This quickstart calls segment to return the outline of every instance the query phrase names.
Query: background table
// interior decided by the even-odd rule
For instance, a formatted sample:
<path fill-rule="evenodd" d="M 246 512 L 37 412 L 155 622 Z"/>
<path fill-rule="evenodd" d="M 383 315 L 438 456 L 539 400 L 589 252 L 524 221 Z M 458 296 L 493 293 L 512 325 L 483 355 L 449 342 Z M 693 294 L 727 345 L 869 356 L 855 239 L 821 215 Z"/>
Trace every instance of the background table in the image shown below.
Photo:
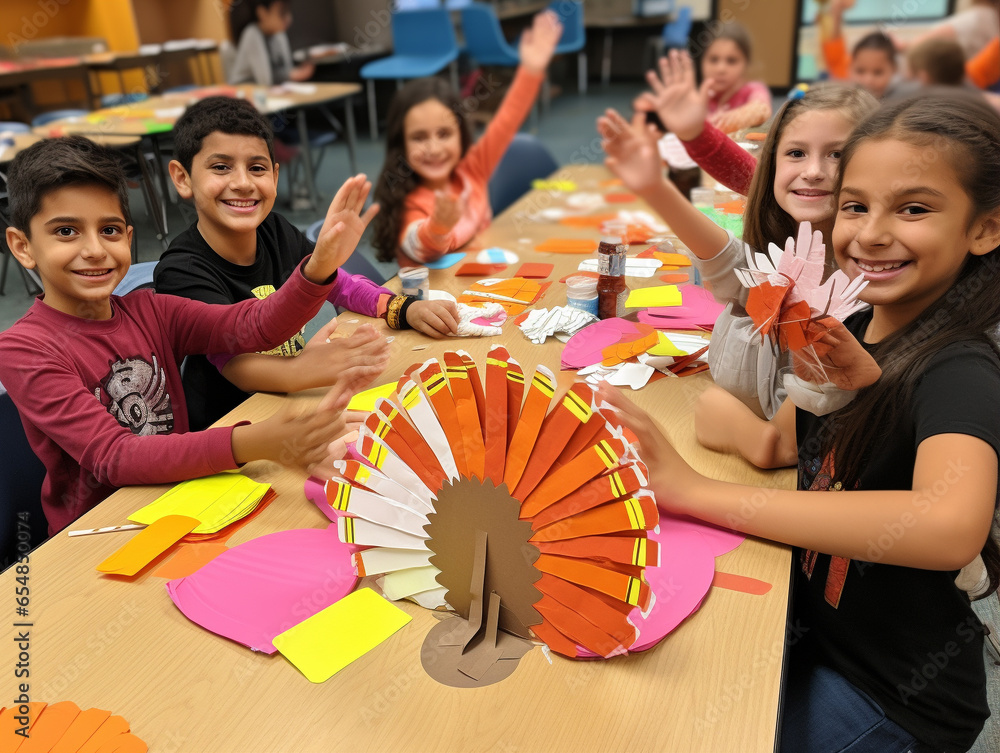
<path fill-rule="evenodd" d="M 773 543 L 750 540 L 717 560 L 717 570 L 758 578 L 774 586 L 765 596 L 712 588 L 698 611 L 661 643 L 645 653 L 605 661 L 577 662 L 554 656 L 551 666 L 540 650 L 531 650 L 511 677 L 491 687 L 469 690 L 438 685 L 419 666 L 419 646 L 436 619 L 431 612 L 400 601 L 414 620 L 380 646 L 321 685 L 311 684 L 280 655 L 265 656 L 204 630 L 190 622 L 169 602 L 162 579 L 146 573 L 131 581 L 98 575 L 93 568 L 123 543 L 130 533 L 71 538 L 62 533 L 31 555 L 31 700 L 70 700 L 120 713 L 153 751 L 565 751 L 575 753 L 594 751 L 772 751 L 774 743 L 789 575 L 789 550 Z M 698 469 L 721 478 L 762 485 L 791 487 L 793 472 L 764 473 L 736 458 L 705 450 L 695 441 L 691 405 L 711 379 L 703 375 L 662 379 L 631 396 L 661 422 L 682 454 Z M 432 341 L 410 332 L 395 332 L 385 382 L 396 378 L 405 367 L 451 349 L 465 348 L 482 365 L 489 347 L 502 341 L 528 374 L 540 362 L 557 369 L 561 344 L 553 340 L 535 347 L 509 322 L 502 337 Z M 272 483 L 280 496 L 229 541 L 231 545 L 290 527 L 323 527 L 330 522 L 303 494 L 304 474 L 265 461 L 246 465 L 247 476 Z M 549 261 L 556 265 L 551 281 L 576 268 L 582 256 L 537 255 L 521 239 L 596 234 L 528 220 L 526 215 L 562 199 L 536 191 L 516 203 L 477 240 L 476 246 L 502 245 L 519 253 L 522 261 Z M 71 527 L 82 528 L 123 523 L 128 514 L 167 490 L 167 486 L 122 489 Z M 221 421 L 261 420 L 287 401 L 308 405 L 320 397 L 313 392 L 287 397 L 257 394 Z M 576 178 L 582 190 L 602 190 L 603 168 L 572 168 L 555 176 Z M 455 278 L 452 270 L 432 272 L 433 287 L 458 291 L 475 278 Z M 14 618 L 0 632 L 4 656 L 15 657 Z M 564 304 L 564 286 L 554 283 L 540 306 Z M 13 601 L 15 584 L 12 568 L 0 577 L 0 591 Z M 6 699 L 16 696 L 14 672 L 6 671 L 0 689 Z M 340 325 L 346 332 L 367 318 L 346 312 Z M 574 372 L 557 372 L 560 393 L 574 380 Z"/>

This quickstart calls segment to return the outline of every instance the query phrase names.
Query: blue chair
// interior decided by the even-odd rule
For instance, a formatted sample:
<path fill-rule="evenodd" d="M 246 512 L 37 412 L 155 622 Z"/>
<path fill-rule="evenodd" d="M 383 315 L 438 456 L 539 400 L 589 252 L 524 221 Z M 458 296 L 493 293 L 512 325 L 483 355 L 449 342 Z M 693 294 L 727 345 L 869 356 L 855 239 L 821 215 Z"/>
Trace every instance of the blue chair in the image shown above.
<path fill-rule="evenodd" d="M 25 133 L 30 132 L 31 126 L 26 123 L 15 121 L 0 121 L 0 132 L 19 133 Z"/>
<path fill-rule="evenodd" d="M 520 63 L 518 51 L 508 43 L 504 36 L 498 19 L 492 6 L 474 2 L 461 10 L 461 21 L 466 51 L 479 65 L 516 66 Z"/>
<path fill-rule="evenodd" d="M 136 289 L 153 288 L 153 273 L 157 262 L 152 261 L 133 264 L 113 292 L 114 295 L 123 296 Z"/>
<path fill-rule="evenodd" d="M 0 569 L 5 569 L 16 561 L 18 555 L 36 547 L 47 539 L 47 523 L 41 505 L 41 489 L 45 474 L 44 466 L 31 449 L 26 438 L 18 412 L 5 388 L 0 384 L 0 433 L 4 438 L 4 450 L 0 455 Z"/>
<path fill-rule="evenodd" d="M 381 286 L 388 279 L 375 266 L 372 262 L 359 248 L 348 258 L 341 268 L 351 274 L 361 275 Z M 315 244 L 323 224 L 322 218 L 311 224 L 306 231 L 306 237 Z"/>
<path fill-rule="evenodd" d="M 459 51 L 449 10 L 441 8 L 393 13 L 391 19 L 394 53 L 389 57 L 368 63 L 361 68 L 360 75 L 367 83 L 368 108 L 372 141 L 378 139 L 374 79 L 396 79 L 398 87 L 403 80 L 435 75 L 447 66 L 451 66 L 452 82 L 457 90 L 457 69 L 455 64 Z"/>
<path fill-rule="evenodd" d="M 586 93 L 587 87 L 587 73 L 586 34 L 584 22 L 584 9 L 582 0 L 557 0 L 549 5 L 549 9 L 556 13 L 564 27 L 562 35 L 555 50 L 555 54 L 565 54 L 577 52 L 578 66 L 578 88 L 581 93 Z M 546 86 L 545 100 L 547 106 L 549 99 L 548 86 Z"/>
<path fill-rule="evenodd" d="M 686 49 L 692 27 L 692 7 L 684 5 L 679 8 L 675 19 L 664 26 L 661 36 L 662 46 L 661 52 L 675 48 Z"/>
<path fill-rule="evenodd" d="M 65 118 L 83 117 L 89 114 L 89 110 L 79 109 L 62 109 L 43 113 L 35 117 L 31 123 L 32 128 L 43 126 L 53 121 Z"/>
<path fill-rule="evenodd" d="M 488 184 L 488 192 L 493 213 L 497 215 L 530 190 L 533 180 L 546 177 L 556 171 L 559 165 L 545 146 L 536 138 L 528 134 L 518 133 L 514 138 L 494 172 Z"/>

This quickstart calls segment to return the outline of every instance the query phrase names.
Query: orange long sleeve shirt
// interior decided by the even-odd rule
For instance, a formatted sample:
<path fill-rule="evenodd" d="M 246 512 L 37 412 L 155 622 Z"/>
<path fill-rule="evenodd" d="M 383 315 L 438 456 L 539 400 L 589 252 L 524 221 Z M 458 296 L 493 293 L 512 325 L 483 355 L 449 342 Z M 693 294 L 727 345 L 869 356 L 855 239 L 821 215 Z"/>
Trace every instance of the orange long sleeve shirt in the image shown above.
<path fill-rule="evenodd" d="M 489 179 L 510 143 L 529 113 L 544 79 L 544 74 L 536 74 L 519 67 L 516 75 L 498 110 L 482 137 L 468 150 L 451 175 L 449 189 L 453 194 L 465 196 L 465 211 L 455 226 L 449 229 L 431 221 L 435 203 L 435 191 L 421 185 L 408 195 L 405 200 L 397 260 L 401 267 L 418 265 L 435 259 L 466 244 L 478 233 L 488 226 L 492 218 L 487 188 Z"/>

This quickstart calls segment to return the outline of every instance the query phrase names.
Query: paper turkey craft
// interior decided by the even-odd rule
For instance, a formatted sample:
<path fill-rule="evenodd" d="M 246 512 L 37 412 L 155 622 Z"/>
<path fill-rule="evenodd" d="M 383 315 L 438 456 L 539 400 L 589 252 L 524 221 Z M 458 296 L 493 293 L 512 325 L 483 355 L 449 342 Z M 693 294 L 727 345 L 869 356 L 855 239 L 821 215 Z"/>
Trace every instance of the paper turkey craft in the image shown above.
<path fill-rule="evenodd" d="M 397 385 L 397 399 L 380 399 L 362 428 L 354 450 L 361 460 L 343 460 L 315 502 L 338 524 L 341 540 L 357 547 L 354 560 L 359 576 L 382 574 L 381 585 L 389 599 L 408 598 L 427 608 L 450 607 L 459 616 L 440 622 L 426 637 L 423 652 L 424 669 L 439 681 L 456 686 L 482 685 L 504 679 L 536 638 L 568 657 L 608 657 L 652 646 L 697 606 L 708 585 L 695 596 L 679 620 L 649 619 L 655 599 L 648 577 L 659 565 L 658 514 L 652 493 L 646 489 L 646 470 L 613 412 L 595 410 L 591 387 L 577 382 L 549 409 L 556 391 L 553 373 L 540 365 L 529 380 L 503 347 L 493 347 L 480 380 L 480 367 L 463 351 L 411 367 Z"/>
<path fill-rule="evenodd" d="M 797 239 L 787 238 L 784 251 L 771 242 L 767 253 L 755 252 L 745 245 L 748 268 L 734 270 L 742 284 L 749 289 L 746 309 L 762 337 L 769 336 L 784 351 L 798 351 L 814 343 L 826 331 L 814 323 L 818 319 L 828 315 L 841 320 L 866 306 L 856 298 L 867 284 L 862 275 L 852 280 L 840 270 L 834 271 L 826 281 L 822 280 L 825 263 L 825 248 L 820 231 L 813 232 L 810 223 L 804 221 L 799 227 Z"/>

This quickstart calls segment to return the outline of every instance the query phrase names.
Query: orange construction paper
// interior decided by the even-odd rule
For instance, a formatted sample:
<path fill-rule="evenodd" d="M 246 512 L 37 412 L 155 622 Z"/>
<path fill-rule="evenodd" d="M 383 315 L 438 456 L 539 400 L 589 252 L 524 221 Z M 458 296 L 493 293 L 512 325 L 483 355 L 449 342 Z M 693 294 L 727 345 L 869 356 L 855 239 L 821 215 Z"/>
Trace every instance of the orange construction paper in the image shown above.
<path fill-rule="evenodd" d="M 553 468 L 556 469 L 572 459 L 583 450 L 597 443 L 601 439 L 610 438 L 611 434 L 607 430 L 607 422 L 600 420 L 592 420 L 580 425 L 569 440 L 554 464 Z"/>
<path fill-rule="evenodd" d="M 618 640 L 624 646 L 631 646 L 637 636 L 636 628 L 628 621 L 627 614 L 612 607 L 596 594 L 567 581 L 561 580 L 550 575 L 545 574 L 534 584 L 540 592 L 586 616 L 587 620 Z"/>
<path fill-rule="evenodd" d="M 602 180 L 599 185 L 608 187 L 613 186 L 619 186 L 623 185 L 623 181 L 619 178 L 607 178 L 609 179 Z"/>
<path fill-rule="evenodd" d="M 377 413 L 373 412 L 365 419 L 364 424 L 374 435 L 380 439 L 407 465 L 414 470 L 422 482 L 430 488 L 437 488 L 434 484 L 440 484 L 444 477 L 443 471 L 439 474 L 435 473 L 435 469 L 440 469 L 440 465 L 436 461 L 432 466 L 424 463 L 400 432 L 395 430 L 394 426 Z"/>
<path fill-rule="evenodd" d="M 772 585 L 758 579 L 731 573 L 726 573 L 716 570 L 713 577 L 712 586 L 741 592 L 753 595 L 763 595 L 771 590 Z"/>
<path fill-rule="evenodd" d="M 79 749 L 76 753 L 98 753 L 108 745 L 116 738 L 129 732 L 129 723 L 121 716 L 114 715 L 109 717 Z"/>
<path fill-rule="evenodd" d="M 555 266 L 550 263 L 523 263 L 515 273 L 516 277 L 532 279 L 542 279 L 547 278 Z"/>
<path fill-rule="evenodd" d="M 534 250 L 538 252 L 549 253 L 584 254 L 590 254 L 595 252 L 597 248 L 596 241 L 584 239 L 562 238 L 551 238 L 535 246 Z"/>
<path fill-rule="evenodd" d="M 604 199 L 609 203 L 629 203 L 637 201 L 638 197 L 634 194 L 625 192 L 621 192 L 617 193 L 613 193 L 605 194 Z"/>
<path fill-rule="evenodd" d="M 183 537 L 192 531 L 201 523 L 196 518 L 178 515 L 166 515 L 140 531 L 125 544 L 96 567 L 102 573 L 131 576 L 135 575 Z"/>
<path fill-rule="evenodd" d="M 153 571 L 154 576 L 170 580 L 186 577 L 196 572 L 202 567 L 229 549 L 225 543 L 211 542 L 203 543 L 188 543 L 180 547 L 172 557 Z"/>
<path fill-rule="evenodd" d="M 660 280 L 666 283 L 670 283 L 674 284 L 679 283 L 685 283 L 690 281 L 689 275 L 685 273 L 668 273 L 660 276 Z"/>
<path fill-rule="evenodd" d="M 600 476 L 586 483 L 578 489 L 547 507 L 532 518 L 532 525 L 536 531 L 563 518 L 568 517 L 600 505 L 632 494 L 641 488 L 639 472 L 635 465 L 628 465 L 608 474 Z"/>
<path fill-rule="evenodd" d="M 505 269 L 507 265 L 502 263 L 492 264 L 485 264 L 470 262 L 462 265 L 455 270 L 455 276 L 473 276 L 482 277 L 492 275 Z"/>
<path fill-rule="evenodd" d="M 543 622 L 533 626 L 532 625 L 531 629 L 539 639 L 549 646 L 550 649 L 562 655 L 570 657 L 579 657 L 580 653 L 577 648 L 575 641 L 568 638 L 549 623 Z"/>
<path fill-rule="evenodd" d="M 715 204 L 715 208 L 720 210 L 728 214 L 736 214 L 741 215 L 745 212 L 746 202 L 746 198 L 742 198 Z"/>
<path fill-rule="evenodd" d="M 602 366 L 612 366 L 630 360 L 647 351 L 659 342 L 659 334 L 653 326 L 640 323 L 635 324 L 638 335 L 630 339 L 625 339 L 614 345 L 602 349 Z"/>
<path fill-rule="evenodd" d="M 548 542 L 535 542 L 541 552 L 551 554 L 588 559 L 606 560 L 636 567 L 656 566 L 659 562 L 658 542 L 648 540 L 644 535 L 636 537 L 619 535 L 611 536 L 596 535 Z"/>
<path fill-rule="evenodd" d="M 507 363 L 506 371 L 507 385 L 507 434 L 506 447 L 509 448 L 519 421 L 525 388 L 525 379 L 520 365 L 508 355 L 505 359 Z"/>
<path fill-rule="evenodd" d="M 381 397 L 376 403 L 375 409 L 391 426 L 391 431 L 386 435 L 392 437 L 393 443 L 383 439 L 390 448 L 395 450 L 396 446 L 405 446 L 405 454 L 397 452 L 401 458 L 411 455 L 417 459 L 417 463 L 410 466 L 429 489 L 438 489 L 447 477 L 436 456 L 419 432 L 402 416 L 399 408 L 391 401 Z"/>
<path fill-rule="evenodd" d="M 91 708 L 81 712 L 74 720 L 56 745 L 52 749 L 52 753 L 77 753 L 82 747 L 98 730 L 103 724 L 111 718 L 111 711 Z"/>
<path fill-rule="evenodd" d="M 679 253 L 669 253 L 659 252 L 654 250 L 653 257 L 657 259 L 664 265 L 669 265 L 679 268 L 692 266 L 691 260 L 683 254 Z"/>
<path fill-rule="evenodd" d="M 418 373 L 424 390 L 436 414 L 450 446 L 459 474 L 463 476 L 469 476 L 469 471 L 465 456 L 461 425 L 459 420 L 456 406 L 448 385 L 447 377 L 442 371 L 439 363 L 435 359 Z"/>
<path fill-rule="evenodd" d="M 522 504 L 521 517 L 529 519 L 546 507 L 582 486 L 588 481 L 606 471 L 616 467 L 625 451 L 625 442 L 617 437 L 607 440 L 602 440 L 580 454 L 542 481 Z"/>
<path fill-rule="evenodd" d="M 658 513 L 654 502 L 647 495 L 610 502 L 559 520 L 536 531 L 530 540 L 534 542 L 558 541 L 586 536 L 596 536 L 634 531 L 639 531 L 654 527 L 658 521 Z"/>
<path fill-rule="evenodd" d="M 485 474 L 498 487 L 503 481 L 507 442 L 507 425 L 508 417 L 507 394 L 507 372 L 509 355 L 505 348 L 494 346 L 489 352 L 486 364 L 486 405 L 483 415 L 487 417 L 484 430 L 485 464 Z"/>
<path fill-rule="evenodd" d="M 573 641 L 599 656 L 608 657 L 621 647 L 620 642 L 590 622 L 578 613 L 548 596 L 544 595 L 534 606 L 541 616 L 562 633 L 570 637 Z"/>
<path fill-rule="evenodd" d="M 53 704 L 36 704 L 43 707 L 32 723 L 29 731 L 30 737 L 24 741 L 20 748 L 15 748 L 18 753 L 48 753 L 65 733 L 82 710 L 74 703 L 67 700 Z M 5 750 L 14 750 L 1 746 Z"/>
<path fill-rule="evenodd" d="M 487 419 L 486 421 L 485 398 L 484 387 L 478 371 L 478 366 L 468 353 L 462 352 L 458 353 L 467 369 L 470 383 L 472 387 L 476 402 L 476 407 L 479 418 L 481 435 L 485 438 Z"/>
<path fill-rule="evenodd" d="M 576 382 L 565 394 L 562 399 L 544 420 L 533 450 L 520 480 L 512 495 L 517 499 L 525 499 L 537 485 L 550 469 L 576 430 L 589 421 L 593 413 L 591 402 L 593 395 L 592 389 L 584 383 Z"/>
<path fill-rule="evenodd" d="M 535 443 L 551 399 L 554 394 L 553 374 L 540 365 L 533 375 L 526 399 L 507 451 L 504 476 L 504 481 L 510 491 L 515 489 L 521 478 Z"/>
<path fill-rule="evenodd" d="M 585 587 L 591 588 L 633 606 L 639 606 L 644 612 L 648 605 L 651 592 L 647 583 L 636 577 L 604 568 L 592 562 L 553 555 L 541 554 L 534 565 L 541 571 Z"/>
<path fill-rule="evenodd" d="M 444 355 L 445 369 L 452 392 L 461 430 L 461 438 L 469 474 L 474 477 L 484 480 L 485 449 L 475 394 L 471 385 L 467 366 L 460 355 L 449 350 Z"/>
<path fill-rule="evenodd" d="M 19 746 L 25 744 L 26 739 L 14 731 L 23 726 L 15 717 L 20 715 L 19 704 L 14 706 L 6 707 L 0 710 L 0 743 L 4 752 L 9 751 L 14 752 L 19 750 Z M 29 735 L 37 722 L 41 713 L 46 709 L 47 704 L 40 702 L 28 702 Z"/>
<path fill-rule="evenodd" d="M 583 228 L 598 228 L 605 222 L 614 220 L 619 216 L 615 213 L 604 213 L 595 215 L 579 216 L 577 215 L 561 218 L 559 223 L 570 227 Z"/>

